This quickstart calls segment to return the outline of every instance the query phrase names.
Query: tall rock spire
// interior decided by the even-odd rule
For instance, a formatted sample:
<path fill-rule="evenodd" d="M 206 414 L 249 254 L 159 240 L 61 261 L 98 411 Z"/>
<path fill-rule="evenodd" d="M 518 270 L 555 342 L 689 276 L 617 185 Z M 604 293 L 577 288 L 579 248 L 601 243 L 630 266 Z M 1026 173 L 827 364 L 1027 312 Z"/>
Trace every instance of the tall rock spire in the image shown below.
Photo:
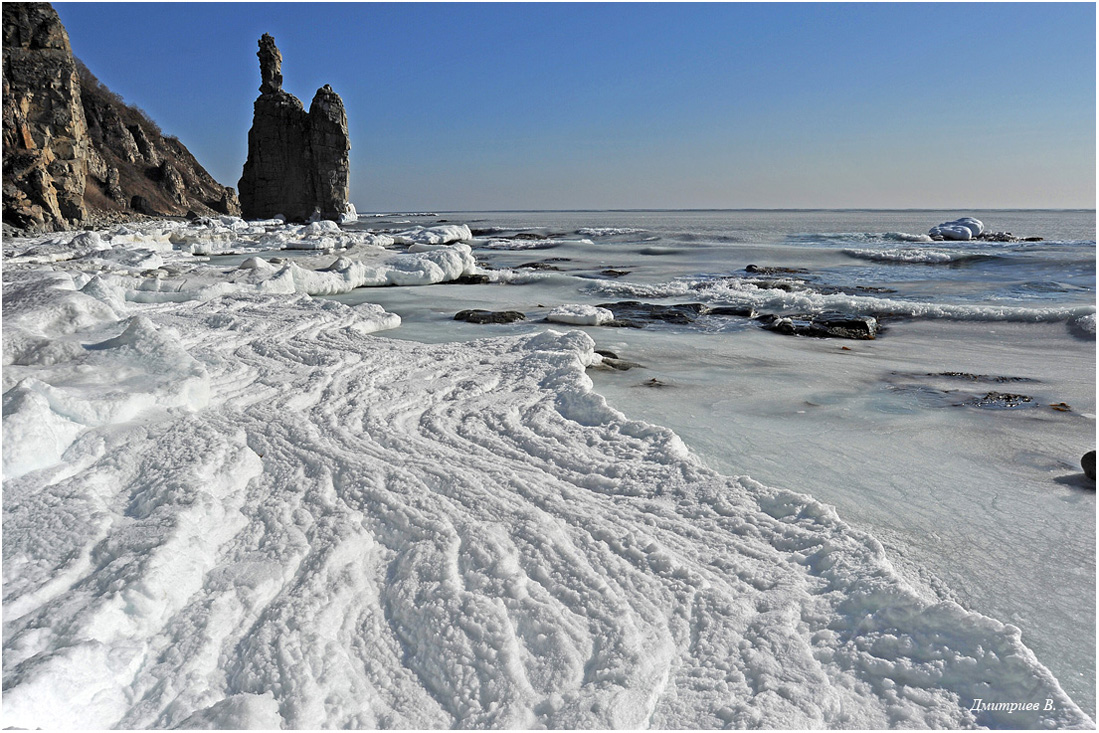
<path fill-rule="evenodd" d="M 274 42 L 274 38 L 268 34 L 264 34 L 259 41 L 259 50 L 257 54 L 259 58 L 262 82 L 260 88 L 261 93 L 274 93 L 282 90 L 282 77 L 281 70 L 282 56 Z"/>
<path fill-rule="evenodd" d="M 258 55 L 261 75 L 260 95 L 254 103 L 254 121 L 249 133 L 248 156 L 239 185 L 242 215 L 247 218 L 266 218 L 281 214 L 289 220 L 305 220 L 316 214 L 328 219 L 336 219 L 348 210 L 350 144 L 346 115 L 341 98 L 327 85 L 318 90 L 308 113 L 297 98 L 282 89 L 281 55 L 271 35 L 264 34 L 259 41 Z"/>

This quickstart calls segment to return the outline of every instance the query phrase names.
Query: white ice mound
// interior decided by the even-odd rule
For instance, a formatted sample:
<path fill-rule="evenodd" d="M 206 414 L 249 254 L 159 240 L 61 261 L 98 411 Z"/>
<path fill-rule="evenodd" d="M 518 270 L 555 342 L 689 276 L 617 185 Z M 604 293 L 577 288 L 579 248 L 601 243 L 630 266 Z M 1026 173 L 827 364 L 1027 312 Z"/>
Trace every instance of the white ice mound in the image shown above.
<path fill-rule="evenodd" d="M 554 307 L 547 315 L 546 319 L 551 322 L 575 325 L 586 325 L 597 326 L 614 320 L 614 314 L 609 309 L 588 305 L 571 304 Z"/>
<path fill-rule="evenodd" d="M 930 229 L 929 234 L 932 238 L 937 237 L 947 240 L 960 241 L 968 241 L 982 234 L 984 230 L 984 224 L 976 219 L 969 217 L 964 217 L 953 221 L 945 222 Z"/>
<path fill-rule="evenodd" d="M 356 208 L 352 203 L 347 203 L 346 210 L 339 215 L 339 224 L 347 224 L 356 223 L 358 220 L 358 214 Z"/>
<path fill-rule="evenodd" d="M 240 694 L 231 696 L 194 713 L 175 727 L 184 730 L 280 730 L 284 721 L 278 711 L 278 703 L 271 691 L 263 694 Z"/>
<path fill-rule="evenodd" d="M 440 245 L 455 242 L 464 242 L 473 238 L 468 226 L 464 224 L 447 224 L 431 227 L 418 227 L 400 232 L 392 235 L 397 243 L 414 244 Z"/>

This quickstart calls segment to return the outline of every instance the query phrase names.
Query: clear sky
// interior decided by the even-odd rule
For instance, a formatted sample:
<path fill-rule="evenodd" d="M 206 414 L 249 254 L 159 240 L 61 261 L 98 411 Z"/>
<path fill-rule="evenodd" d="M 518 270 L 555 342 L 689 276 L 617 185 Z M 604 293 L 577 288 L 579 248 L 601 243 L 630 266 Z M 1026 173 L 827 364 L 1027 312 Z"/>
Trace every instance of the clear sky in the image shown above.
<path fill-rule="evenodd" d="M 308 106 L 317 88 L 328 82 L 344 99 L 351 132 L 351 199 L 361 211 L 616 208 L 1094 208 L 1096 193 L 1096 11 L 1094 3 L 978 4 L 715 4 L 55 3 L 76 53 L 108 87 L 148 112 L 167 134 L 176 134 L 220 183 L 236 186 L 247 152 L 247 133 L 260 80 L 256 51 L 259 35 L 270 32 L 283 54 L 284 87 Z"/>

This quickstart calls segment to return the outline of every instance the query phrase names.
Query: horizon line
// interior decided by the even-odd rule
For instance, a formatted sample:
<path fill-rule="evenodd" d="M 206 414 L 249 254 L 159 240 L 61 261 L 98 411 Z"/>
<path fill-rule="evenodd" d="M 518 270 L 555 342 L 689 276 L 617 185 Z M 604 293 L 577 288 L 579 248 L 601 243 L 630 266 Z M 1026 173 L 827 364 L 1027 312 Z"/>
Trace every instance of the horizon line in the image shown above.
<path fill-rule="evenodd" d="M 497 209 L 434 209 L 425 206 L 419 210 L 405 211 L 368 212 L 362 211 L 357 213 L 366 216 L 375 215 L 379 216 L 398 215 L 406 216 L 448 214 L 489 213 L 629 213 L 652 212 L 968 212 L 1096 212 L 1096 208 L 1074 207 L 1031 208 L 1009 207 L 911 207 L 899 208 L 877 207 L 773 207 L 715 208 L 711 207 L 687 208 L 658 207 L 654 208 L 549 208 L 545 209 L 531 208 Z"/>

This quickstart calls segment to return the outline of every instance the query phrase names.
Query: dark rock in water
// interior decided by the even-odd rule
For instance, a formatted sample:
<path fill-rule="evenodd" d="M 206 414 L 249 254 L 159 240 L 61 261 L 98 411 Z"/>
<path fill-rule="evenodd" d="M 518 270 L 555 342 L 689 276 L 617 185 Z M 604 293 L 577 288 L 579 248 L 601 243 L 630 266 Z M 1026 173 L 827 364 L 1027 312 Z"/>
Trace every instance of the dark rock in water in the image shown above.
<path fill-rule="evenodd" d="M 833 337 L 850 339 L 869 340 L 876 338 L 879 329 L 877 319 L 871 316 L 855 316 L 834 312 L 826 312 L 819 314 L 783 316 L 768 315 L 760 317 L 765 329 L 785 335 L 796 335 L 823 338 Z"/>
<path fill-rule="evenodd" d="M 248 157 L 238 186 L 242 215 L 247 218 L 270 218 L 282 213 L 289 221 L 305 221 L 315 214 L 334 220 L 348 211 L 350 143 L 346 115 L 341 98 L 327 85 L 318 90 L 308 113 L 297 98 L 282 89 L 281 56 L 271 36 L 265 33 L 258 43 L 261 77 L 260 96 L 255 100 L 253 124 L 248 136 Z"/>
<path fill-rule="evenodd" d="M 618 359 L 619 357 L 616 353 L 608 350 L 598 349 L 594 349 L 595 353 L 605 358 Z"/>
<path fill-rule="evenodd" d="M 643 366 L 636 362 L 614 358 L 604 357 L 601 363 L 605 366 L 620 371 L 627 371 L 633 368 L 639 368 Z"/>
<path fill-rule="evenodd" d="M 536 262 L 531 262 L 515 265 L 513 269 L 528 269 L 546 271 L 560 271 L 560 268 L 554 265 L 544 261 L 534 261 Z"/>
<path fill-rule="evenodd" d="M 766 275 L 775 275 L 808 274 L 809 271 L 801 268 L 775 267 L 761 267 L 753 264 L 749 264 L 744 268 L 745 272 Z"/>
<path fill-rule="evenodd" d="M 480 309 L 468 309 L 459 312 L 454 316 L 454 320 L 464 321 L 477 324 L 503 324 L 510 323 L 521 320 L 525 320 L 525 314 L 518 311 L 491 311 Z"/>
<path fill-rule="evenodd" d="M 975 240 L 1002 242 L 1017 242 L 1021 240 L 1008 232 L 991 232 L 985 231 L 972 238 Z"/>
<path fill-rule="evenodd" d="M 750 307 L 734 306 L 714 306 L 705 311 L 705 315 L 720 316 L 728 316 L 748 318 L 755 318 L 757 315 L 754 309 Z"/>
<path fill-rule="evenodd" d="M 466 274 L 442 284 L 485 284 L 490 282 L 490 276 L 483 274 Z"/>
<path fill-rule="evenodd" d="M 516 240 L 526 240 L 528 241 L 545 240 L 549 238 L 547 235 L 535 232 L 520 232 L 509 238 Z"/>
<path fill-rule="evenodd" d="M 1002 393 L 993 391 L 979 397 L 971 398 L 959 404 L 969 406 L 973 406 L 988 409 L 1016 409 L 1036 406 L 1032 397 L 1020 394 Z"/>
<path fill-rule="evenodd" d="M 621 277 L 627 275 L 632 271 L 612 269 L 608 268 L 600 271 L 599 275 L 600 274 L 606 277 L 615 278 Z"/>
<path fill-rule="evenodd" d="M 656 378 L 652 378 L 635 386 L 640 386 L 652 388 L 663 388 L 669 386 L 668 383 L 662 381 Z"/>
<path fill-rule="evenodd" d="M 1032 382 L 1037 381 L 1031 378 L 985 375 L 957 372 L 941 372 L 939 373 L 928 373 L 927 376 L 938 377 L 942 377 L 954 379 L 963 379 L 978 382 L 1005 383 L 1016 382 Z"/>
<path fill-rule="evenodd" d="M 1096 451 L 1092 450 L 1084 454 L 1081 460 L 1081 466 L 1086 476 L 1090 479 L 1094 481 L 1096 477 L 1095 469 L 1096 467 Z"/>
<path fill-rule="evenodd" d="M 1045 240 L 1041 237 L 1033 236 L 1035 237 L 1026 237 L 1021 239 L 1020 241 L 1025 242 L 1040 242 Z"/>
<path fill-rule="evenodd" d="M 621 301 L 623 302 L 598 304 L 598 307 L 605 308 L 613 313 L 616 321 L 634 322 L 645 321 L 659 321 L 682 325 L 686 325 L 695 321 L 699 315 L 705 311 L 705 306 L 700 303 L 690 303 L 666 305 L 643 303 L 639 301 Z"/>

